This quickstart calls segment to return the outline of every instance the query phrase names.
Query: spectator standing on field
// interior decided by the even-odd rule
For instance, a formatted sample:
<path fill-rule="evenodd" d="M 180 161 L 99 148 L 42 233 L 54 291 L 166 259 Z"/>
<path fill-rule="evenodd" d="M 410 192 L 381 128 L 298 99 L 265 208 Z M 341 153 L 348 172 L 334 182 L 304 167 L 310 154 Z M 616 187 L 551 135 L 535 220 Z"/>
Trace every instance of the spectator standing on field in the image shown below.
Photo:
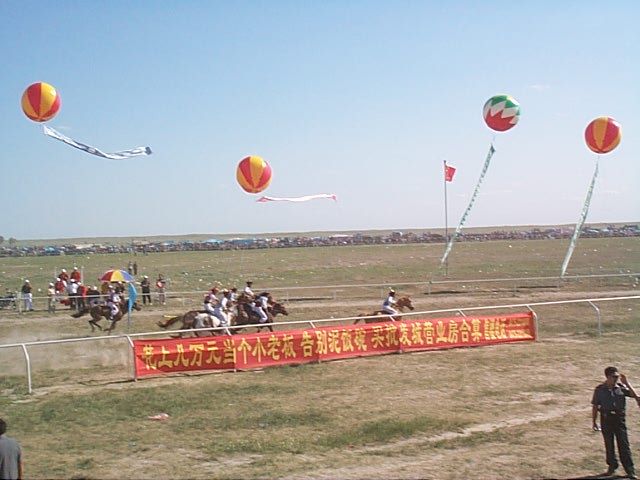
<path fill-rule="evenodd" d="M 165 305 L 166 301 L 166 282 L 164 279 L 162 274 L 159 274 L 157 279 L 156 282 L 156 288 L 158 295 L 158 300 L 161 305 Z"/>
<path fill-rule="evenodd" d="M 594 431 L 601 430 L 604 439 L 608 469 L 605 475 L 613 476 L 619 465 L 615 452 L 614 438 L 617 443 L 620 460 L 627 474 L 627 478 L 638 480 L 632 458 L 625 419 L 626 415 L 626 397 L 634 397 L 640 407 L 640 398 L 633 388 L 624 374 L 620 373 L 616 367 L 609 366 L 604 371 L 606 381 L 595 388 L 592 400 L 592 427 Z M 597 424 L 598 413 L 600 413 L 600 428 Z"/>
<path fill-rule="evenodd" d="M 63 268 L 58 276 L 64 283 L 65 281 L 65 287 L 69 282 L 69 276 L 66 270 L 66 269 Z"/>
<path fill-rule="evenodd" d="M 54 283 L 50 283 L 48 284 L 47 295 L 48 309 L 48 313 L 55 313 L 56 293 Z"/>
<path fill-rule="evenodd" d="M 81 277 L 81 273 L 78 269 L 78 267 L 74 267 L 72 272 L 70 276 L 70 280 L 74 280 L 77 282 L 75 283 L 80 283 L 82 279 Z"/>
<path fill-rule="evenodd" d="M 138 272 L 138 267 L 137 262 L 134 262 L 133 265 L 133 274 L 137 276 Z"/>
<path fill-rule="evenodd" d="M 33 311 L 33 301 L 32 288 L 29 280 L 25 280 L 21 288 L 21 291 L 24 302 L 24 307 L 25 311 Z"/>
<path fill-rule="evenodd" d="M 143 275 L 143 279 L 140 283 L 142 292 L 143 305 L 147 305 L 147 301 L 148 302 L 150 306 L 152 304 L 150 290 L 150 283 L 149 279 L 147 275 Z"/>
<path fill-rule="evenodd" d="M 0 418 L 0 480 L 21 480 L 23 476 L 22 454 L 20 444 L 14 439 L 6 436 L 7 425 L 5 421 Z"/>

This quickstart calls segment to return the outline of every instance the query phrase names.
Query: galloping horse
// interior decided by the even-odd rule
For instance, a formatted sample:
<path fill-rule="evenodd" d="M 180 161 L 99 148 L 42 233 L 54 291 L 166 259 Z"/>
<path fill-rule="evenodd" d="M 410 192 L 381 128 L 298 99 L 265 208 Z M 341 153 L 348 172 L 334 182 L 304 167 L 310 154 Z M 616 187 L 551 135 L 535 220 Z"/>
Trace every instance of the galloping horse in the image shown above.
<path fill-rule="evenodd" d="M 177 322 L 181 322 L 181 326 L 179 330 L 197 329 L 209 327 L 215 328 L 221 326 L 221 322 L 219 318 L 215 317 L 204 311 L 191 310 L 181 315 L 169 317 L 164 321 L 158 321 L 157 324 L 160 328 L 166 329 Z M 233 326 L 236 315 L 232 311 L 228 312 L 229 322 Z M 203 331 L 198 331 L 194 333 L 197 336 L 206 336 L 210 333 Z M 212 331 L 210 334 L 219 334 L 221 331 Z M 183 333 L 179 333 L 177 337 L 182 339 Z"/>
<path fill-rule="evenodd" d="M 273 301 L 271 297 L 269 303 L 267 311 L 267 320 L 263 325 L 260 321 L 260 317 L 255 313 L 251 307 L 253 300 L 252 298 L 244 293 L 241 293 L 237 299 L 237 317 L 235 325 L 239 325 L 262 324 L 257 329 L 259 332 L 262 328 L 266 328 L 273 332 L 272 324 L 275 316 L 279 314 L 287 316 L 288 314 L 286 308 L 282 303 Z M 239 331 L 239 329 L 234 330 Z"/>
<path fill-rule="evenodd" d="M 359 318 L 354 321 L 354 324 L 356 324 L 362 320 L 366 323 L 371 323 L 390 320 L 400 320 L 402 316 L 396 316 L 392 317 L 387 313 L 382 310 L 377 310 L 373 312 L 368 314 L 359 314 L 360 317 L 375 317 L 379 316 L 382 318 Z M 404 312 L 404 309 L 407 308 L 410 310 L 414 310 L 411 299 L 407 295 L 399 298 L 396 302 L 395 306 L 400 312 Z"/>
<path fill-rule="evenodd" d="M 122 301 L 119 306 L 118 313 L 111 319 L 111 308 L 106 305 L 96 305 L 90 308 L 86 308 L 77 313 L 70 315 L 74 318 L 79 318 L 89 313 L 91 317 L 89 323 L 91 327 L 91 332 L 95 331 L 96 326 L 100 331 L 104 330 L 99 323 L 102 318 L 112 321 L 106 330 L 107 334 L 114 330 L 116 323 L 124 317 L 124 312 L 127 311 L 127 301 Z M 141 311 L 141 307 L 135 301 L 131 307 L 137 311 Z"/>

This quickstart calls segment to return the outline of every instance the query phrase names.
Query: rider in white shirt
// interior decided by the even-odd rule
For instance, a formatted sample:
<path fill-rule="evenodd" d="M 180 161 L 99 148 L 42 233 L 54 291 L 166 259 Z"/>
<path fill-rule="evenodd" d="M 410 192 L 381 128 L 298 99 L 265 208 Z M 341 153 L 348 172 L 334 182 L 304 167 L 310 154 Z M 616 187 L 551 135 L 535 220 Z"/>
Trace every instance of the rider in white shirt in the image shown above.
<path fill-rule="evenodd" d="M 263 308 L 262 306 L 262 302 L 260 299 L 256 299 L 251 305 L 253 312 L 255 312 L 259 317 L 260 324 L 261 323 L 266 323 L 268 320 L 268 316 L 266 312 Z"/>
<path fill-rule="evenodd" d="M 270 296 L 269 292 L 263 292 L 259 295 L 258 300 L 260 300 L 261 306 L 265 312 L 267 312 L 269 307 L 270 300 Z"/>
<path fill-rule="evenodd" d="M 251 297 L 252 298 L 254 298 L 254 294 L 251 288 L 251 286 L 253 283 L 252 281 L 248 281 L 246 282 L 246 286 L 244 289 L 244 293 Z"/>
<path fill-rule="evenodd" d="M 219 303 L 218 299 L 216 295 L 218 291 L 217 287 L 213 287 L 210 292 L 207 293 L 204 298 L 204 309 L 209 315 L 216 316 L 215 311 L 215 307 Z"/>
<path fill-rule="evenodd" d="M 120 310 L 120 295 L 116 291 L 114 285 L 109 285 L 108 289 L 109 288 L 107 300 L 107 304 L 110 308 L 111 320 L 117 315 Z"/>
<path fill-rule="evenodd" d="M 389 292 L 387 299 L 383 302 L 382 309 L 385 313 L 389 314 L 394 315 L 398 314 L 398 311 L 394 308 L 396 303 L 395 295 L 395 291 L 392 289 L 390 289 Z"/>
<path fill-rule="evenodd" d="M 229 327 L 229 321 L 227 315 L 227 304 L 229 300 L 228 296 L 229 292 L 225 288 L 222 292 L 223 295 L 220 301 L 215 304 L 214 309 L 214 316 L 220 320 L 222 327 Z"/>

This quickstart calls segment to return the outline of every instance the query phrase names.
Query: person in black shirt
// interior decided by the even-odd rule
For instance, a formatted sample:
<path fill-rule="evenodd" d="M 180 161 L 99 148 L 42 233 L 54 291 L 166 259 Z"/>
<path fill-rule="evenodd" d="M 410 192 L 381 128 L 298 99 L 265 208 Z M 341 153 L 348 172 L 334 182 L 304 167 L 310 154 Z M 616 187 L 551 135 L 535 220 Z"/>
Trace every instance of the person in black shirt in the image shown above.
<path fill-rule="evenodd" d="M 594 431 L 601 430 L 604 439 L 608 469 L 606 475 L 612 476 L 619 465 L 615 455 L 614 436 L 617 442 L 620 460 L 627 474 L 627 478 L 637 479 L 631 453 L 625 420 L 626 410 L 626 397 L 634 397 L 640 407 L 640 399 L 624 374 L 618 372 L 617 368 L 609 366 L 604 370 L 606 381 L 595 388 L 592 399 L 592 427 Z M 600 415 L 600 427 L 598 427 L 597 420 L 598 411 Z"/>
<path fill-rule="evenodd" d="M 140 283 L 142 291 L 143 304 L 146 305 L 148 301 L 149 305 L 151 305 L 151 297 L 150 282 L 147 275 L 143 275 L 143 279 Z"/>

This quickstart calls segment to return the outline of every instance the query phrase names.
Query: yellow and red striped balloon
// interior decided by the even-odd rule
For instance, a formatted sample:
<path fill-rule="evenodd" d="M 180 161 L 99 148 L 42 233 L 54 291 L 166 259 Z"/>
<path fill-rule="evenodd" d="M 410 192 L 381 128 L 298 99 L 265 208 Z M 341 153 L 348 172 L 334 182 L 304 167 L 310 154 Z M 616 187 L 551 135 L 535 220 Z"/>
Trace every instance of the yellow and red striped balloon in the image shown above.
<path fill-rule="evenodd" d="M 38 82 L 29 86 L 23 94 L 21 103 L 23 111 L 27 117 L 36 122 L 44 122 L 50 120 L 58 113 L 61 103 L 60 97 L 53 86 L 43 82 Z"/>
<path fill-rule="evenodd" d="M 268 187 L 271 181 L 272 172 L 271 168 L 265 160 L 258 156 L 247 156 L 239 162 L 236 173 L 237 181 L 244 190 L 249 193 L 259 193 Z"/>
<path fill-rule="evenodd" d="M 585 140 L 588 147 L 595 153 L 609 153 L 619 145 L 621 138 L 621 126 L 616 120 L 610 117 L 603 116 L 595 119 L 589 123 L 585 131 Z"/>

